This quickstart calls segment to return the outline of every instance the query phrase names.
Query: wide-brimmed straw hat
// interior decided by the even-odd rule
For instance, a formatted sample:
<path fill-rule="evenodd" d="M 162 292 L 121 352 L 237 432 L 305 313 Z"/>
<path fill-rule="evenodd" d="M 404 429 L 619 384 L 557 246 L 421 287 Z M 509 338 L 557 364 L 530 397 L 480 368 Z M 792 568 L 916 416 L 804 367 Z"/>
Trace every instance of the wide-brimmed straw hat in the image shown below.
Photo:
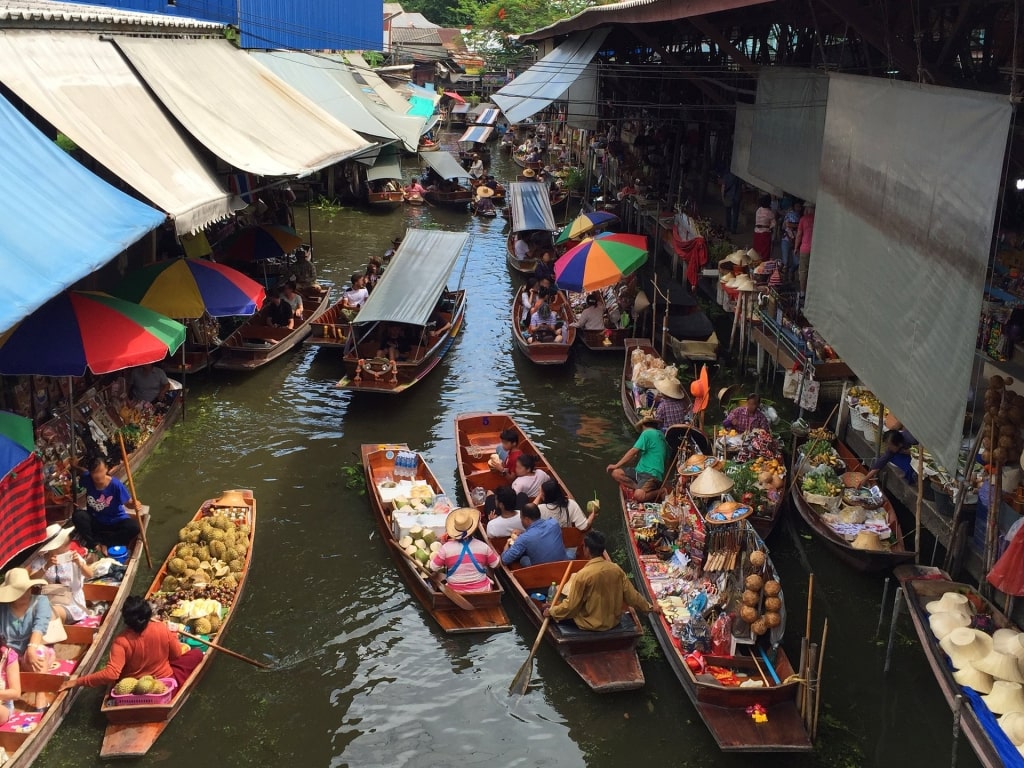
<path fill-rule="evenodd" d="M 48 583 L 43 579 L 32 579 L 27 569 L 18 567 L 12 569 L 5 574 L 3 581 L 0 585 L 0 603 L 10 603 L 15 601 L 34 586 L 42 586 Z"/>
<path fill-rule="evenodd" d="M 58 524 L 52 524 L 46 528 L 46 535 L 49 539 L 39 550 L 40 553 L 47 553 L 58 549 L 64 546 L 68 542 L 73 531 L 71 528 L 65 529 Z"/>
<path fill-rule="evenodd" d="M 489 198 L 495 195 L 495 191 L 489 187 L 481 185 L 476 190 L 476 197 L 482 197 Z"/>
<path fill-rule="evenodd" d="M 746 251 L 746 255 L 751 262 L 759 262 L 762 258 L 761 254 L 754 248 L 751 248 Z"/>
<path fill-rule="evenodd" d="M 1009 653 L 1016 656 L 1020 659 L 1024 658 L 1024 634 L 1012 628 L 1004 628 L 996 630 L 993 634 L 993 648 L 1003 653 Z"/>
<path fill-rule="evenodd" d="M 223 491 L 221 496 L 212 502 L 212 506 L 217 507 L 247 507 L 247 502 L 241 491 L 235 490 Z"/>
<path fill-rule="evenodd" d="M 993 684 L 992 691 L 988 694 L 981 697 L 991 712 L 999 715 L 1003 715 L 1013 712 L 1024 712 L 1024 689 L 1020 684 L 997 679 Z"/>
<path fill-rule="evenodd" d="M 708 378 L 707 366 L 703 364 L 699 377 L 690 383 L 690 392 L 694 400 L 693 410 L 694 414 L 699 413 L 706 409 L 710 398 L 710 388 Z"/>
<path fill-rule="evenodd" d="M 648 426 L 658 428 L 661 424 L 661 420 L 652 413 L 640 417 L 634 424 L 634 428 L 639 431 Z"/>
<path fill-rule="evenodd" d="M 964 627 L 969 626 L 971 619 L 960 612 L 944 612 L 929 616 L 929 624 L 933 634 L 940 641 L 954 629 L 958 627 Z"/>
<path fill-rule="evenodd" d="M 724 285 L 731 287 L 735 282 L 737 278 L 732 273 L 728 273 L 720 276 L 720 282 Z"/>
<path fill-rule="evenodd" d="M 734 481 L 722 472 L 712 467 L 705 467 L 691 483 L 689 489 L 692 496 L 707 498 L 717 497 L 733 489 Z"/>
<path fill-rule="evenodd" d="M 527 168 L 523 170 L 522 175 L 527 178 L 532 178 L 536 176 L 536 172 L 531 168 Z"/>
<path fill-rule="evenodd" d="M 966 627 L 957 627 L 940 640 L 940 647 L 949 657 L 955 669 L 964 669 L 969 667 L 971 662 L 983 659 L 993 650 L 992 638 L 984 632 Z"/>
<path fill-rule="evenodd" d="M 445 521 L 446 533 L 450 539 L 460 539 L 467 538 L 472 535 L 479 525 L 480 512 L 474 508 L 458 508 L 449 513 Z"/>
<path fill-rule="evenodd" d="M 752 292 L 756 290 L 756 286 L 750 277 L 744 274 L 736 278 L 731 285 L 732 289 L 742 292 Z"/>
<path fill-rule="evenodd" d="M 981 694 L 987 694 L 991 692 L 994 681 L 992 677 L 969 664 L 969 665 L 954 672 L 953 676 L 955 681 L 962 686 L 969 687 Z"/>
<path fill-rule="evenodd" d="M 681 400 L 686 398 L 686 394 L 681 385 L 676 377 L 663 376 L 655 380 L 654 384 L 657 391 L 663 395 L 672 399 Z"/>
<path fill-rule="evenodd" d="M 960 592 L 945 592 L 940 599 L 928 602 L 925 607 L 928 613 L 932 614 L 950 611 L 958 611 L 970 615 L 972 612 L 968 598 Z"/>
<path fill-rule="evenodd" d="M 1024 684 L 1024 678 L 1019 667 L 1016 656 L 1012 654 L 1002 653 L 993 649 L 981 659 L 971 662 L 975 668 L 990 675 L 997 680 L 1002 680 L 1014 683 Z"/>
<path fill-rule="evenodd" d="M 738 266 L 745 266 L 749 263 L 749 259 L 746 257 L 746 253 L 742 250 L 738 250 L 729 254 L 723 261 Z"/>
<path fill-rule="evenodd" d="M 1024 744 L 1024 712 L 1017 711 L 1010 712 L 998 718 L 998 723 L 1009 739 L 1018 747 Z"/>
<path fill-rule="evenodd" d="M 862 530 L 850 544 L 851 548 L 867 551 L 883 551 L 886 549 L 881 542 L 878 533 L 874 531 Z"/>

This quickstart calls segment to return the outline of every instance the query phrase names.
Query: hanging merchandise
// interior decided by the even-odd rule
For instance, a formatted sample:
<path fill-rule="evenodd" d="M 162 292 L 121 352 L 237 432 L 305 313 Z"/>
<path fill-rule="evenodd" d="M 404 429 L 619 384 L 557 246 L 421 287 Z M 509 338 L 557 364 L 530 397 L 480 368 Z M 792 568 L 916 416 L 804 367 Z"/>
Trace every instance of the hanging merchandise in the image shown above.
<path fill-rule="evenodd" d="M 820 383 L 814 379 L 814 374 L 813 369 L 809 369 L 803 382 L 802 388 L 799 401 L 800 407 L 805 410 L 814 411 L 817 406 L 820 389 Z"/>
<path fill-rule="evenodd" d="M 798 365 L 794 365 L 792 369 L 787 370 L 785 374 L 782 393 L 785 398 L 796 401 L 800 398 L 800 387 L 802 376 Z"/>

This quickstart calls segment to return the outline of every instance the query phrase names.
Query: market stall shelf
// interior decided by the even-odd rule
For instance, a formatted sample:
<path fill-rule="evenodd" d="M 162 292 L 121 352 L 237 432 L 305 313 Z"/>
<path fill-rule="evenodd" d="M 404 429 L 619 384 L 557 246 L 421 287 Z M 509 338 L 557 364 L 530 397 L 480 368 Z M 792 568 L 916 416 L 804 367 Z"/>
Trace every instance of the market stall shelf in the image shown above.
<path fill-rule="evenodd" d="M 184 392 L 182 392 L 171 403 L 156 426 L 146 439 L 129 452 L 127 470 L 122 461 L 110 473 L 124 482 L 127 478 L 128 469 L 135 473 L 155 450 L 168 431 L 182 416 Z"/>
<path fill-rule="evenodd" d="M 501 605 L 503 591 L 499 584 L 489 591 L 458 593 L 470 604 L 469 609 L 457 606 L 440 585 L 426 575 L 420 561 L 403 551 L 398 543 L 412 531 L 427 535 L 433 544 L 444 532 L 444 520 L 451 508 L 440 484 L 421 456 L 411 452 L 407 444 L 373 444 L 361 446 L 361 456 L 371 508 L 380 533 L 400 575 L 428 614 L 449 634 L 505 631 L 511 629 L 511 624 Z"/>
<path fill-rule="evenodd" d="M 256 502 L 251 490 L 225 491 L 221 498 L 204 501 L 188 527 L 194 530 L 196 543 L 219 541 L 224 543 L 225 552 L 233 548 L 236 558 L 229 563 L 216 562 L 210 569 L 210 581 L 196 581 L 179 567 L 183 546 L 191 546 L 184 541 L 176 545 L 157 573 L 145 596 L 154 606 L 156 615 L 165 620 L 187 623 L 193 634 L 215 635 L 217 642 L 222 642 L 243 595 L 251 564 L 256 523 Z M 105 696 L 100 710 L 108 721 L 100 753 L 102 759 L 144 756 L 188 700 L 212 662 L 216 652 L 213 648 L 206 648 L 202 659 L 189 676 L 166 702 L 118 704 L 110 689 Z M 218 629 L 213 629 L 209 613 L 196 620 L 187 611 L 179 618 L 177 608 L 184 609 L 183 602 L 174 602 L 180 597 L 195 595 L 199 598 L 216 593 Z"/>
<path fill-rule="evenodd" d="M 87 605 L 94 612 L 102 605 L 107 606 L 74 625 L 64 625 L 67 639 L 55 645 L 55 669 L 49 673 L 21 672 L 22 694 L 44 695 L 48 705 L 42 712 L 26 703 L 23 698 L 13 702 L 14 709 L 8 722 L 0 728 L 0 746 L 8 756 L 5 766 L 22 768 L 32 763 L 68 714 L 80 688 L 57 692 L 67 675 L 79 676 L 92 673 L 102 660 L 119 624 L 122 605 L 129 594 L 138 570 L 143 543 L 139 537 L 131 549 L 122 580 L 118 583 L 104 579 L 85 583 L 83 589 Z M 143 526 L 149 523 L 148 507 L 143 507 L 142 518 Z"/>
<path fill-rule="evenodd" d="M 571 309 L 563 293 L 559 292 L 549 302 L 550 307 L 556 318 L 556 338 L 552 341 L 539 341 L 529 335 L 529 321 L 523 319 L 524 307 L 522 300 L 527 287 L 521 286 L 517 292 L 512 305 L 511 314 L 511 324 L 514 339 L 518 348 L 532 363 L 539 365 L 561 365 L 567 362 L 577 335 L 577 329 L 572 325 L 573 319 Z"/>
<path fill-rule="evenodd" d="M 220 357 L 214 364 L 215 368 L 223 370 L 253 370 L 274 361 L 292 349 L 310 335 L 313 325 L 330 306 L 331 290 L 314 295 L 308 292 L 303 294 L 304 315 L 302 321 L 292 329 L 267 326 L 260 315 L 256 315 L 233 332 L 222 344 Z"/>

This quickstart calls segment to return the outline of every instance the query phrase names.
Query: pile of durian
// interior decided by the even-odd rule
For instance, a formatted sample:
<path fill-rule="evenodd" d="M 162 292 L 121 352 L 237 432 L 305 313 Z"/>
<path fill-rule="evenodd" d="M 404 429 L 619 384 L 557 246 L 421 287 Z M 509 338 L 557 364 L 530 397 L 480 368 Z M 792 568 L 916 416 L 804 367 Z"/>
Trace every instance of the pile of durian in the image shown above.
<path fill-rule="evenodd" d="M 167 564 L 167 572 L 159 591 L 163 593 L 172 593 L 186 587 L 206 585 L 234 590 L 238 583 L 236 575 L 242 571 L 249 542 L 249 526 L 245 524 L 237 526 L 224 514 L 217 514 L 198 520 L 194 520 L 179 530 L 179 541 L 174 550 L 174 555 Z"/>

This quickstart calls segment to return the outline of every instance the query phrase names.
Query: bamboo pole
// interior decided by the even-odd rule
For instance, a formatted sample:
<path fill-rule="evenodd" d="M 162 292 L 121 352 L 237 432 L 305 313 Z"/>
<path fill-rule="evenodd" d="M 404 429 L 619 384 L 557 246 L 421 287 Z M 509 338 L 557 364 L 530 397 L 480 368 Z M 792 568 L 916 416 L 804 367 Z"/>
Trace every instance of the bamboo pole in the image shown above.
<path fill-rule="evenodd" d="M 805 686 L 807 693 L 806 709 L 804 715 L 804 724 L 807 731 L 811 733 L 813 726 L 814 712 L 817 707 L 816 703 L 817 697 L 817 680 L 816 671 L 818 666 L 819 654 L 820 649 L 817 643 L 812 643 L 809 647 L 807 670 L 807 682 Z"/>
<path fill-rule="evenodd" d="M 810 640 L 812 624 L 812 616 L 814 573 L 809 573 L 805 633 L 802 639 L 801 644 L 800 677 L 804 680 L 803 694 L 801 698 L 801 715 L 805 716 L 809 702 L 809 682 L 810 650 Z"/>
<path fill-rule="evenodd" d="M 877 638 L 880 632 L 884 618 L 885 610 L 885 606 L 888 596 L 890 586 L 891 578 L 887 576 L 884 582 L 883 593 L 880 608 L 879 616 L 874 637 Z"/>
<path fill-rule="evenodd" d="M 816 737 L 819 715 L 821 696 L 821 682 L 824 659 L 828 630 L 828 618 L 826 617 L 823 628 L 823 632 L 819 648 L 819 652 L 816 676 L 816 687 L 815 704 L 811 732 L 811 736 L 812 742 Z"/>
<path fill-rule="evenodd" d="M 915 535 L 914 539 L 915 555 L 915 564 L 920 564 L 921 546 L 920 540 L 923 504 L 924 484 L 924 451 L 923 446 L 918 445 L 918 460 L 917 495 L 915 507 Z"/>
<path fill-rule="evenodd" d="M 897 587 L 894 600 L 894 605 L 892 614 L 884 668 L 884 673 L 888 673 L 891 667 L 892 654 L 895 641 L 896 627 L 903 599 L 903 587 Z"/>

